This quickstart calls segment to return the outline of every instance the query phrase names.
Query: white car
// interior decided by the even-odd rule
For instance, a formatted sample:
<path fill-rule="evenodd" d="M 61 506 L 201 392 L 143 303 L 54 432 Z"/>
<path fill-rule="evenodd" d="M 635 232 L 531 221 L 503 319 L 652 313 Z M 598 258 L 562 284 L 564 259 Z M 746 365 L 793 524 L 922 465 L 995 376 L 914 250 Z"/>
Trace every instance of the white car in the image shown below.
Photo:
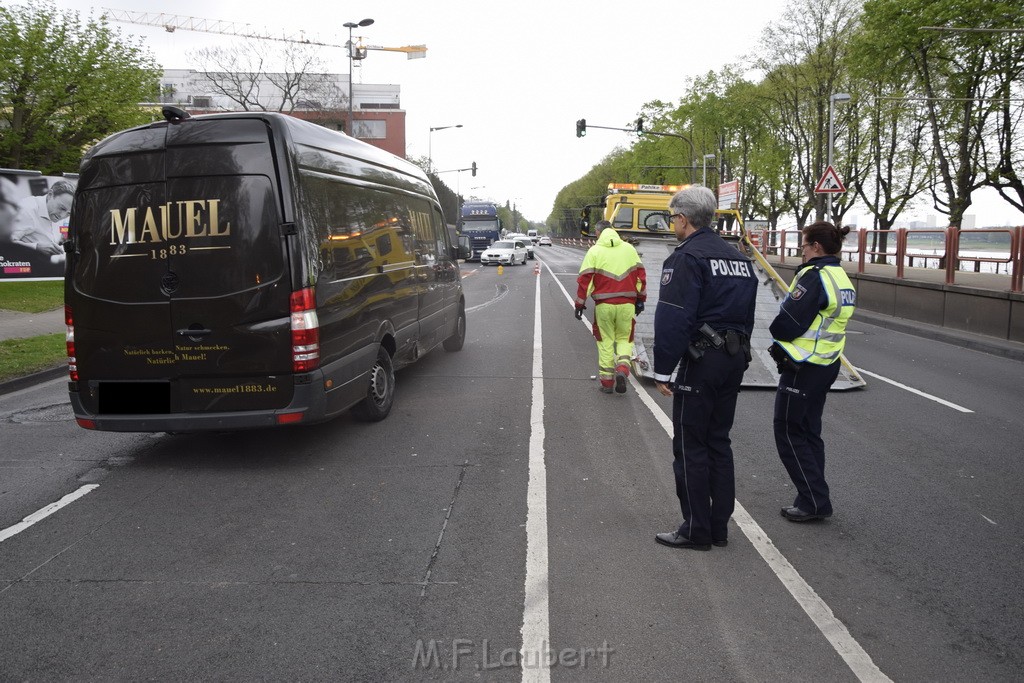
<path fill-rule="evenodd" d="M 529 259 L 531 260 L 535 259 L 535 246 L 533 241 L 525 235 L 520 233 L 511 233 L 506 235 L 503 239 L 507 241 L 509 240 L 522 241 L 525 243 L 527 250 Z"/>
<path fill-rule="evenodd" d="M 538 246 L 552 246 L 552 241 L 550 237 L 546 235 L 540 237 L 538 242 Z"/>
<path fill-rule="evenodd" d="M 528 253 L 525 241 L 518 240 L 504 240 L 496 241 L 487 249 L 481 254 L 480 261 L 481 265 L 497 264 L 514 265 L 518 263 L 525 264 L 528 257 Z"/>

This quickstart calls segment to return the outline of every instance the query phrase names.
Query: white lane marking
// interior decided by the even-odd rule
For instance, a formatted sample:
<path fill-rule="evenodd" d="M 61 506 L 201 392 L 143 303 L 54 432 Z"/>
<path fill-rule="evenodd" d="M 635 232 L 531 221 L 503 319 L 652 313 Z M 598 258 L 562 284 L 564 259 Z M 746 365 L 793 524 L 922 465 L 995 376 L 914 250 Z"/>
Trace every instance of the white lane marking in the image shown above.
<path fill-rule="evenodd" d="M 507 284 L 501 283 L 495 285 L 495 296 L 491 299 L 466 309 L 466 313 L 470 313 L 495 303 L 507 296 L 510 290 Z"/>
<path fill-rule="evenodd" d="M 561 290 L 571 306 L 575 307 L 575 297 L 569 293 L 556 275 L 547 263 L 542 261 L 542 265 L 547 269 L 553 280 Z M 584 315 L 580 322 L 592 333 L 592 324 L 588 319 L 586 315 Z"/>
<path fill-rule="evenodd" d="M 75 491 L 66 495 L 59 500 L 44 507 L 26 517 L 20 522 L 0 531 L 0 543 L 14 536 L 80 498 L 99 486 L 98 484 L 88 484 L 81 487 Z"/>
<path fill-rule="evenodd" d="M 733 518 L 754 547 L 819 630 L 861 681 L 891 681 L 877 666 L 867 653 L 852 636 L 844 625 L 776 547 L 737 499 Z M 671 419 L 631 373 L 630 380 L 636 393 L 671 439 L 673 431 Z M 563 291 L 571 304 L 572 299 L 562 286 Z"/>
<path fill-rule="evenodd" d="M 956 410 L 965 413 L 973 413 L 974 411 L 924 392 L 888 378 L 865 370 L 861 368 L 854 368 L 858 372 L 888 383 L 900 388 Z"/>
<path fill-rule="evenodd" d="M 548 554 L 548 525 L 547 521 L 544 408 L 543 364 L 541 350 L 541 278 L 537 277 L 535 292 L 535 326 L 532 371 L 532 398 L 530 418 L 531 428 L 529 444 L 529 480 L 527 492 L 527 515 L 526 526 L 527 540 L 524 608 L 523 612 L 521 661 L 522 665 L 522 681 L 534 683 L 550 683 L 550 673 L 548 652 L 550 640 Z"/>
<path fill-rule="evenodd" d="M 844 625 L 814 590 L 799 574 L 745 509 L 737 499 L 733 518 L 761 556 L 801 607 L 860 681 L 892 681 L 877 666 Z"/>
<path fill-rule="evenodd" d="M 739 527 L 771 569 L 860 681 L 891 681 L 877 666 L 867 653 L 852 636 L 845 626 L 775 546 L 737 499 L 733 517 Z M 671 419 L 631 372 L 630 379 L 636 393 L 671 439 L 673 432 Z M 573 300 L 557 278 L 551 273 L 569 302 Z"/>
<path fill-rule="evenodd" d="M 890 680 L 873 662 L 867 653 L 852 636 L 845 626 L 775 546 L 765 533 L 737 499 L 733 516 L 737 524 L 764 560 L 820 631 L 861 681 L 886 681 Z M 634 381 L 637 390 L 636 394 L 649 409 L 670 438 L 673 432 L 671 420 L 645 389 Z"/>

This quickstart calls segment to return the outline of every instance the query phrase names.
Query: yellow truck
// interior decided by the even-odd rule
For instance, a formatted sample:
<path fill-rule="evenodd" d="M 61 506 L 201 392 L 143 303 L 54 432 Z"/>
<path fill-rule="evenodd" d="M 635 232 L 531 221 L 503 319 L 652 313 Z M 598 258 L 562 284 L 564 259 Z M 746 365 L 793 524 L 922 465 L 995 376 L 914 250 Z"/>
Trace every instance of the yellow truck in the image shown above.
<path fill-rule="evenodd" d="M 668 203 L 672 196 L 688 185 L 653 185 L 629 183 L 610 183 L 605 199 L 604 218 L 612 223 L 613 228 L 620 232 L 631 231 L 672 233 L 672 229 L 666 218 Z"/>
<path fill-rule="evenodd" d="M 668 203 L 672 196 L 687 185 L 648 185 L 628 183 L 609 183 L 607 194 L 600 203 L 584 207 L 581 222 L 581 234 L 585 237 L 595 237 L 593 225 L 599 219 L 596 209 L 604 209 L 599 216 L 609 221 L 622 238 L 635 246 L 647 272 L 648 296 L 646 309 L 636 317 L 632 366 L 637 378 L 648 377 L 652 371 L 654 336 L 654 318 L 660 287 L 662 265 L 678 243 L 668 220 L 669 212 Z M 751 258 L 763 286 L 759 288 L 752 339 L 753 361 L 744 376 L 743 387 L 777 387 L 778 373 L 768 351 L 772 341 L 768 328 L 788 287 L 761 253 L 755 240 L 745 230 L 740 212 L 734 209 L 718 209 L 716 213 L 717 230 L 721 236 Z M 839 379 L 831 387 L 835 390 L 859 388 L 866 383 L 844 357 Z"/>

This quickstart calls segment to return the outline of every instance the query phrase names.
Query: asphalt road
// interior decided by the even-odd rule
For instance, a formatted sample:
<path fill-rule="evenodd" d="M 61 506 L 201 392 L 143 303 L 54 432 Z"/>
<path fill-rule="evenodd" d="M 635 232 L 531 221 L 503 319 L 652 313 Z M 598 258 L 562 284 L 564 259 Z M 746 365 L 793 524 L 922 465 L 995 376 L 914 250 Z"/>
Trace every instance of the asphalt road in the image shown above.
<path fill-rule="evenodd" d="M 703 553 L 663 548 L 652 537 L 679 524 L 666 425 L 670 402 L 637 382 L 624 397 L 597 392 L 595 344 L 568 301 L 582 251 L 559 247 L 537 249 L 542 269 L 463 267 L 469 308 L 467 344 L 459 354 L 438 350 L 398 374 L 399 397 L 389 419 L 369 426 L 344 417 L 325 425 L 239 434 L 143 435 L 87 432 L 73 424 L 62 379 L 0 397 L 0 680 L 542 680 L 677 681 L 1018 680 L 1024 667 L 1022 590 L 1021 413 L 1024 364 L 854 321 L 846 356 L 867 375 L 867 389 L 829 395 L 824 426 L 836 515 L 824 523 L 795 525 L 778 516 L 795 494 L 776 455 L 771 429 L 772 390 L 743 391 L 733 434 L 739 503 L 728 546 Z M 557 661 L 551 669 L 517 666 L 523 639 L 546 640 Z M 81 496 L 33 525 L 18 522 L 77 490 Z"/>

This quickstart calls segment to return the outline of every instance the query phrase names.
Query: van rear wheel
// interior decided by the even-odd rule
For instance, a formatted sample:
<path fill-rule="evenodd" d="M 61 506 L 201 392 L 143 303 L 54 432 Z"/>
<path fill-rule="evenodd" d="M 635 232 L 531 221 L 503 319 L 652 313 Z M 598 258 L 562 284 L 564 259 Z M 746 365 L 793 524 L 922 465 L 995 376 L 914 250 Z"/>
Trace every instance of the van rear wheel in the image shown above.
<path fill-rule="evenodd" d="M 378 350 L 377 359 L 371 371 L 369 386 L 367 394 L 362 401 L 353 407 L 352 412 L 357 419 L 367 422 L 373 422 L 380 421 L 386 418 L 390 412 L 395 398 L 395 379 L 392 358 L 382 345 Z"/>
<path fill-rule="evenodd" d="M 461 350 L 464 344 L 466 333 L 466 316 L 464 308 L 460 307 L 458 318 L 456 324 L 455 330 L 449 338 L 443 341 L 443 348 L 448 352 L 456 352 Z"/>

